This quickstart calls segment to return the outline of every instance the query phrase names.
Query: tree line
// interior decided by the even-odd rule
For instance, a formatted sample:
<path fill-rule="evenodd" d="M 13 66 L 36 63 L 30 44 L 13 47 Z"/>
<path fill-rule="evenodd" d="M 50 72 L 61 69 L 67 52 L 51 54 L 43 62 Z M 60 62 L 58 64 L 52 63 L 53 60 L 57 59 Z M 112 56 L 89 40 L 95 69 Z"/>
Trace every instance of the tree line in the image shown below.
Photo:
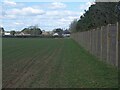
<path fill-rule="evenodd" d="M 79 20 L 74 20 L 70 25 L 69 30 L 71 30 L 71 32 L 77 32 L 81 31 L 80 32 L 89 30 L 94 29 L 99 27 L 104 26 L 108 24 L 113 24 L 117 22 L 120 18 L 119 19 L 120 15 L 120 2 L 96 2 L 96 3 L 90 6 L 88 10 L 85 10 L 85 12 L 82 16 L 81 15 Z"/>
<path fill-rule="evenodd" d="M 21 34 L 34 36 L 38 36 L 45 32 L 45 30 L 41 30 L 37 25 L 33 25 L 35 26 L 30 26 L 21 30 L 22 31 L 14 31 L 16 30 L 6 31 L 10 33 L 10 35 L 14 36 L 16 34 Z M 56 33 L 60 36 L 62 36 L 64 34 L 70 34 L 70 31 L 67 29 L 63 30 L 62 28 L 55 28 L 55 30 L 54 28 L 52 32 L 55 33 Z M 0 34 L 3 35 L 4 35 L 4 34 L 5 31 L 3 27 L 0 27 Z M 50 33 L 49 34 L 50 36 Z"/>
<path fill-rule="evenodd" d="M 42 33 L 41 29 L 37 26 L 29 26 L 28 28 L 24 28 L 21 32 L 25 33 L 23 34 L 28 34 L 33 35 L 33 36 L 42 34 Z"/>
<path fill-rule="evenodd" d="M 11 30 L 10 33 L 13 37 L 16 33 L 21 33 L 21 32 L 25 34 L 29 34 L 33 36 L 37 36 L 42 34 L 42 30 L 36 25 L 34 26 L 30 26 L 26 28 L 22 29 L 24 30 L 19 31 Z M 0 32 L 3 36 L 5 31 L 3 27 L 0 27 Z"/>

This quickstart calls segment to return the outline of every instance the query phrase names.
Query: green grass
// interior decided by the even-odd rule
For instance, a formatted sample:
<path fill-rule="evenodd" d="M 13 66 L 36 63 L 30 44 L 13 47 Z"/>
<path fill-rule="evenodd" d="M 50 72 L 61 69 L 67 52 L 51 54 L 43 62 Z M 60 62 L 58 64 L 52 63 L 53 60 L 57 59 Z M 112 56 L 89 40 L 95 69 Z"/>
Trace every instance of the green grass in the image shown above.
<path fill-rule="evenodd" d="M 71 39 L 37 39 L 33 38 L 25 39 L 19 39 L 15 38 L 11 39 L 5 39 L 4 37 L 3 42 L 3 87 L 14 87 L 19 88 L 23 87 L 38 88 L 42 88 L 46 87 L 51 88 L 49 87 L 56 88 L 99 88 L 114 88 L 118 87 L 118 73 L 117 69 L 113 67 L 98 60 L 97 59 L 97 58 L 90 54 L 75 42 Z"/>

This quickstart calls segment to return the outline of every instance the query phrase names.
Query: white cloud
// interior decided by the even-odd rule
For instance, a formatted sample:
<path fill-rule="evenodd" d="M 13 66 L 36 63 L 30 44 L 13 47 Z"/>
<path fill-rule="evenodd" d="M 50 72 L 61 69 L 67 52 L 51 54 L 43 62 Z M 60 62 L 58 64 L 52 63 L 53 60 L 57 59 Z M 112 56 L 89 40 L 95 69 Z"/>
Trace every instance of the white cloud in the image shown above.
<path fill-rule="evenodd" d="M 70 23 L 75 19 L 79 19 L 79 17 L 73 16 L 70 16 L 62 18 L 57 21 L 58 23 L 58 24 L 62 25 L 69 26 Z"/>
<path fill-rule="evenodd" d="M 34 15 L 30 17 L 28 16 L 19 16 L 22 18 L 18 18 L 20 13 L 18 9 L 16 9 L 12 11 L 16 11 L 11 13 L 15 13 L 12 15 L 7 15 L 6 17 L 12 18 L 16 17 L 16 19 L 13 19 L 13 22 L 11 26 L 10 25 L 11 29 L 13 27 L 20 28 L 21 31 L 21 28 L 20 27 L 24 28 L 28 26 L 37 24 L 39 25 L 41 29 L 51 30 L 55 28 L 62 28 L 69 27 L 69 25 L 71 22 L 72 21 L 75 19 L 78 19 L 80 15 L 80 12 L 78 12 L 66 10 L 56 11 L 58 10 L 54 11 L 47 11 L 46 14 L 42 15 L 38 15 L 34 16 Z M 8 23 L 9 25 L 9 22 Z M 7 26 L 7 23 L 6 24 Z"/>
<path fill-rule="evenodd" d="M 0 19 L 4 18 L 2 17 L 4 16 L 0 15 Z"/>
<path fill-rule="evenodd" d="M 3 16 L 1 14 L 0 17 L 1 21 L 3 18 Z"/>
<path fill-rule="evenodd" d="M 16 2 L 14 2 L 10 0 L 6 0 L 2 2 L 5 3 L 3 4 L 10 6 L 16 6 L 17 5 Z"/>
<path fill-rule="evenodd" d="M 53 2 L 50 6 L 51 9 L 57 9 L 66 8 L 66 4 L 65 4 L 58 2 Z"/>
<path fill-rule="evenodd" d="M 71 21 L 73 21 L 75 19 L 79 19 L 79 17 L 75 16 L 68 16 L 70 17 L 66 17 Z"/>
<path fill-rule="evenodd" d="M 42 10 L 38 9 L 37 9 L 30 7 L 24 7 L 26 8 L 18 9 L 14 9 L 7 11 L 6 12 L 7 15 L 21 15 L 26 16 L 37 15 L 41 15 L 46 13 Z"/>
<path fill-rule="evenodd" d="M 18 22 L 14 22 L 15 25 L 22 25 L 24 23 Z"/>
<path fill-rule="evenodd" d="M 69 24 L 75 19 L 79 19 L 80 15 L 84 14 L 83 13 L 83 11 L 75 10 L 69 10 L 69 8 L 63 9 L 60 8 L 64 8 L 67 6 L 63 3 L 52 3 L 51 6 L 52 6 L 49 10 L 50 4 L 50 3 L 45 4 L 29 5 L 30 4 L 26 5 L 27 4 L 23 3 L 25 5 L 19 6 L 20 3 L 17 3 L 17 6 L 13 7 L 5 7 L 4 11 L 2 12 L 4 17 L 4 25 L 6 30 L 8 30 L 12 28 L 15 28 L 17 30 L 21 30 L 26 27 L 32 25 L 38 24 L 41 29 L 50 30 L 54 29 L 55 28 L 65 28 L 69 27 Z M 87 5 L 90 4 L 89 2 Z M 45 7 L 42 7 L 43 6 Z M 47 11 L 44 11 L 45 10 Z"/>
<path fill-rule="evenodd" d="M 3 27 L 2 21 L 0 21 L 0 27 Z"/>
<path fill-rule="evenodd" d="M 62 18 L 58 21 L 63 23 L 64 21 L 64 23 L 70 21 L 65 19 L 66 18 Z"/>
<path fill-rule="evenodd" d="M 46 12 L 46 15 L 51 16 L 58 16 L 56 17 L 63 16 L 77 16 L 75 15 L 79 16 L 80 14 L 80 12 L 76 12 L 67 10 L 57 11 L 58 10 L 54 11 L 50 11 Z"/>
<path fill-rule="evenodd" d="M 18 17 L 15 15 L 6 15 L 2 18 L 14 19 Z"/>
<path fill-rule="evenodd" d="M 86 6 L 90 7 L 92 5 L 96 3 L 94 2 L 88 2 L 87 1 Z"/>
<path fill-rule="evenodd" d="M 2 19 L 3 18 L 2 13 L 3 12 L 2 8 L 2 4 L 0 2 L 0 19 Z"/>
<path fill-rule="evenodd" d="M 88 10 L 91 5 L 95 4 L 95 2 L 86 2 L 86 4 L 81 5 L 80 8 L 82 10 Z"/>
<path fill-rule="evenodd" d="M 26 7 L 28 8 L 23 8 L 22 10 L 23 14 L 27 15 L 28 14 L 41 15 L 45 13 L 43 10 L 35 9 L 31 7 Z"/>

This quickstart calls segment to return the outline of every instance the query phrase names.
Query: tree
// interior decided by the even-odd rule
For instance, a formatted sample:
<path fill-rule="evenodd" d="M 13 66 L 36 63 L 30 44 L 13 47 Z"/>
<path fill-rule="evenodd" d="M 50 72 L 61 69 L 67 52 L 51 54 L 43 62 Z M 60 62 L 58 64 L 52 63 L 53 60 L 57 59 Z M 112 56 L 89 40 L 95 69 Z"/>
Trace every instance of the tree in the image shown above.
<path fill-rule="evenodd" d="M 87 11 L 85 9 L 85 14 L 84 12 L 83 16 L 81 16 L 77 23 L 76 27 L 76 31 L 81 31 L 79 32 L 84 31 L 85 31 L 89 30 L 103 26 L 107 25 L 108 24 L 112 24 L 116 23 L 118 19 L 117 18 L 116 9 L 115 11 L 116 6 L 116 4 L 118 8 L 119 6 L 118 2 L 96 2 L 95 4 L 91 5 Z"/>
<path fill-rule="evenodd" d="M 33 33 L 33 35 L 38 35 L 42 34 L 42 33 L 41 29 L 37 28 L 32 31 Z"/>
<path fill-rule="evenodd" d="M 119 1 L 115 8 L 115 9 L 117 20 L 120 20 L 120 1 Z"/>
<path fill-rule="evenodd" d="M 16 32 L 15 31 L 11 31 L 10 33 L 13 37 L 14 36 Z"/>
<path fill-rule="evenodd" d="M 24 28 L 21 32 L 23 32 L 25 34 L 30 34 L 31 33 L 29 29 L 28 28 Z"/>
<path fill-rule="evenodd" d="M 63 30 L 64 29 L 58 28 L 53 30 L 54 33 L 58 33 L 59 36 L 62 36 Z"/>
<path fill-rule="evenodd" d="M 0 35 L 4 35 L 4 31 L 5 31 L 3 27 L 0 27 Z"/>
<path fill-rule="evenodd" d="M 70 34 L 70 31 L 66 29 L 66 30 L 62 32 L 65 34 Z"/>
<path fill-rule="evenodd" d="M 41 29 L 37 26 L 29 26 L 28 28 L 24 28 L 21 32 L 25 33 L 26 34 L 30 34 L 34 36 L 36 36 L 42 34 L 42 33 Z"/>
<path fill-rule="evenodd" d="M 76 26 L 78 22 L 77 19 L 74 19 L 71 23 L 69 27 L 69 30 L 72 32 L 76 32 L 77 31 Z"/>

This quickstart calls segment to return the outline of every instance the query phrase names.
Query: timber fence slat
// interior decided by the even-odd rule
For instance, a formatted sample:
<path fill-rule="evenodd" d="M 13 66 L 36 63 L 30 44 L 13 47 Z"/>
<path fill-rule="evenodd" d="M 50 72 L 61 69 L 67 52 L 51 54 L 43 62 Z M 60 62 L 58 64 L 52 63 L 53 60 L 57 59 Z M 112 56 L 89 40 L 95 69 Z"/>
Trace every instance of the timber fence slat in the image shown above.
<path fill-rule="evenodd" d="M 106 62 L 111 64 L 115 66 L 118 66 L 118 23 L 116 24 L 110 24 L 106 26 L 101 26 L 103 27 L 92 30 L 83 32 L 79 32 L 71 34 L 71 37 L 83 47 L 92 54 L 99 58 L 99 60 L 104 60 Z"/>

